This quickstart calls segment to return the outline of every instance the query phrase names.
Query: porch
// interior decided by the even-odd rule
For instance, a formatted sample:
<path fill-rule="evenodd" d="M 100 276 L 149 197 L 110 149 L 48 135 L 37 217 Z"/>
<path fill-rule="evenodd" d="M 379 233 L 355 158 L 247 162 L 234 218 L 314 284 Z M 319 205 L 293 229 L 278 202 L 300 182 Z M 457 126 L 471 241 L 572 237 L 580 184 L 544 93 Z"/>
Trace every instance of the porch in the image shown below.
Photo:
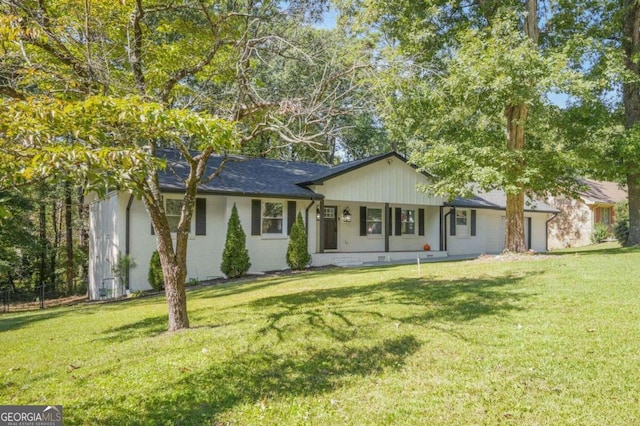
<path fill-rule="evenodd" d="M 409 263 L 416 262 L 418 257 L 422 263 L 423 262 L 432 260 L 438 258 L 447 258 L 447 251 L 392 251 L 386 252 L 382 251 L 370 252 L 331 252 L 317 253 L 312 253 L 312 266 L 319 266 L 333 265 L 340 266 L 357 266 L 374 263 Z"/>

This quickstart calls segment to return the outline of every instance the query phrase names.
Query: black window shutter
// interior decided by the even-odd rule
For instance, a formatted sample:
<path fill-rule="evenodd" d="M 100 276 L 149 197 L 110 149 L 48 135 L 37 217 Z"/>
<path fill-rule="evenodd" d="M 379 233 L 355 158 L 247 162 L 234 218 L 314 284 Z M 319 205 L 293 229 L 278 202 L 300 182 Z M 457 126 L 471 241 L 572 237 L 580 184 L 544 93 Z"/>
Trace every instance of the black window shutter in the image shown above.
<path fill-rule="evenodd" d="M 291 231 L 292 227 L 296 220 L 296 202 L 294 201 L 288 201 L 287 206 L 287 235 L 289 235 Z"/>
<path fill-rule="evenodd" d="M 476 236 L 476 211 L 477 210 L 473 209 L 471 211 L 471 216 L 470 218 L 471 222 L 470 235 L 472 236 Z"/>
<path fill-rule="evenodd" d="M 424 236 L 425 234 L 425 210 L 423 209 L 418 209 L 418 232 L 419 236 Z"/>
<path fill-rule="evenodd" d="M 402 234 L 401 229 L 402 221 L 401 212 L 401 208 L 395 208 L 395 235 L 400 235 Z"/>
<path fill-rule="evenodd" d="M 455 208 L 451 210 L 450 217 L 450 234 L 451 236 L 455 236 L 456 234 L 456 213 Z"/>
<path fill-rule="evenodd" d="M 365 236 L 367 235 L 367 231 L 366 220 L 367 210 L 366 206 L 361 206 L 360 209 L 360 236 Z"/>
<path fill-rule="evenodd" d="M 195 227 L 195 235 L 206 235 L 206 198 L 196 198 Z"/>
<path fill-rule="evenodd" d="M 386 230 L 386 235 L 392 235 L 392 225 L 393 227 L 392 218 L 392 213 L 393 209 L 390 207 L 388 209 L 388 214 L 386 220 L 386 225 L 387 223 Z"/>
<path fill-rule="evenodd" d="M 527 249 L 529 249 L 529 251 L 532 247 L 532 219 L 533 218 L 529 217 L 527 219 L 527 236 L 528 234 Z"/>
<path fill-rule="evenodd" d="M 251 222 L 251 235 L 261 235 L 261 200 L 253 199 L 251 203 L 252 207 L 251 209 L 252 213 Z"/>

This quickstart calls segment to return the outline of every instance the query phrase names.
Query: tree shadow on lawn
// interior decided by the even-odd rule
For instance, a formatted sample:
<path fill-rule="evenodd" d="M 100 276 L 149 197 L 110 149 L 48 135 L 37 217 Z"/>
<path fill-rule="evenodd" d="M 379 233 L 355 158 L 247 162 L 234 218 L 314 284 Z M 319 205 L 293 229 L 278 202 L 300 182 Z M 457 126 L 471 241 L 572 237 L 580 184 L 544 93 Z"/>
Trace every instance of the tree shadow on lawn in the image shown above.
<path fill-rule="evenodd" d="M 366 314 L 375 319 L 370 323 L 375 329 L 376 323 L 399 322 L 439 327 L 443 321 L 464 322 L 487 315 L 505 315 L 509 312 L 522 310 L 523 301 L 534 294 L 522 291 L 520 284 L 525 276 L 507 275 L 491 278 L 430 281 L 412 278 L 402 278 L 382 283 L 327 289 L 306 290 L 295 294 L 272 296 L 228 308 L 242 312 L 255 321 L 256 312 L 267 311 L 267 324 L 258 334 L 274 331 L 282 338 L 288 332 L 300 334 L 300 325 L 306 323 L 312 328 L 331 337 L 327 346 L 317 347 L 311 343 L 267 346 L 218 357 L 214 351 L 207 354 L 206 366 L 192 370 L 192 365 L 174 366 L 183 377 L 168 381 L 142 394 L 122 395 L 117 390 L 97 399 L 88 398 L 70 407 L 71 423 L 130 424 L 211 424 L 224 413 L 241 404 L 270 406 L 271 401 L 303 396 L 319 397 L 342 386 L 353 377 L 374 376 L 384 371 L 401 369 L 408 357 L 417 352 L 422 343 L 410 333 L 387 338 L 384 333 L 374 334 L 367 338 L 351 339 L 354 328 Z M 127 333 L 133 325 L 136 335 L 147 335 L 151 332 L 164 333 L 166 317 L 160 316 L 122 327 L 118 332 Z M 136 398 L 138 405 L 127 404 L 127 398 Z M 288 321 L 287 316 L 299 316 Z"/>
<path fill-rule="evenodd" d="M 110 328 L 104 331 L 105 336 L 97 340 L 105 341 L 110 343 L 121 342 L 136 338 L 152 337 L 167 332 L 168 324 L 168 314 L 144 318 L 138 321 L 124 324 L 120 326 Z"/>
<path fill-rule="evenodd" d="M 511 290 L 526 277 L 517 275 L 508 275 L 503 277 L 478 279 L 442 280 L 429 281 L 415 278 L 402 278 L 376 284 L 326 289 L 308 290 L 298 293 L 268 297 L 257 300 L 248 304 L 254 309 L 275 308 L 280 310 L 268 315 L 268 324 L 259 331 L 263 333 L 274 331 L 281 341 L 288 328 L 294 333 L 298 322 L 284 321 L 287 317 L 304 315 L 311 326 L 324 328 L 326 333 L 340 341 L 349 340 L 353 334 L 349 329 L 358 318 L 367 315 L 400 323 L 427 324 L 434 321 L 463 322 L 470 321 L 483 316 L 496 315 L 503 315 L 510 311 L 522 310 L 522 300 L 532 296 L 532 293 L 515 292 Z M 330 315 L 337 316 L 347 328 L 339 329 L 330 325 L 324 318 Z M 388 305 L 403 305 L 404 309 L 389 313 Z M 535 274 L 540 276 L 541 272 L 528 272 L 527 279 Z"/>
<path fill-rule="evenodd" d="M 67 307 L 63 306 L 25 313 L 21 312 L 15 314 L 10 312 L 0 315 L 0 333 L 6 331 L 13 330 L 24 327 L 30 324 L 56 318 L 70 314 L 78 313 L 81 308 Z M 82 315 L 89 315 L 95 313 L 88 310 L 83 309 Z"/>
<path fill-rule="evenodd" d="M 213 285 L 205 285 L 201 287 L 193 289 L 189 289 L 189 297 L 195 297 L 204 299 L 209 298 L 215 298 L 246 293 L 276 286 L 294 281 L 305 280 L 311 280 L 315 278 L 323 278 L 333 273 L 337 273 L 345 275 L 355 274 L 372 273 L 399 266 L 406 266 L 404 265 L 383 265 L 385 266 L 350 268 L 324 268 L 320 270 L 306 270 L 266 276 L 245 277 L 237 280 L 222 281 Z"/>
<path fill-rule="evenodd" d="M 419 349 L 420 343 L 413 335 L 405 335 L 384 340 L 370 346 L 348 347 L 335 345 L 327 349 L 299 351 L 280 353 L 265 351 L 240 354 L 218 363 L 213 355 L 207 368 L 193 372 L 186 368 L 184 378 L 164 384 L 140 399 L 138 409 L 129 409 L 119 403 L 124 399 L 112 394 L 99 400 L 87 399 L 75 407 L 68 408 L 79 417 L 70 421 L 80 420 L 84 422 L 106 424 L 213 424 L 217 416 L 239 404 L 262 404 L 269 405 L 271 400 L 300 396 L 319 396 L 340 387 L 348 377 L 363 377 L 379 374 L 384 370 L 390 369 L 399 370 L 404 364 L 406 359 Z M 103 411 L 99 418 L 86 417 L 89 409 Z"/>

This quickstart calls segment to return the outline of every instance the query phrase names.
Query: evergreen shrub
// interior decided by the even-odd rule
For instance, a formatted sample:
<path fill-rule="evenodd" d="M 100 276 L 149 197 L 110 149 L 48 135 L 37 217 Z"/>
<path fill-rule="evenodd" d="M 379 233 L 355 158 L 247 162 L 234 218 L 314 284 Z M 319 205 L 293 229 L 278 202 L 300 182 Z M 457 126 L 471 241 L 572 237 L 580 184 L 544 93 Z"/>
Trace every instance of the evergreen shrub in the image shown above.
<path fill-rule="evenodd" d="M 246 236 L 243 230 L 239 217 L 235 203 L 234 203 L 228 225 L 225 245 L 222 257 L 222 262 L 220 268 L 223 273 L 229 278 L 233 278 L 240 277 L 248 271 L 251 265 L 248 251 L 246 248 Z"/>

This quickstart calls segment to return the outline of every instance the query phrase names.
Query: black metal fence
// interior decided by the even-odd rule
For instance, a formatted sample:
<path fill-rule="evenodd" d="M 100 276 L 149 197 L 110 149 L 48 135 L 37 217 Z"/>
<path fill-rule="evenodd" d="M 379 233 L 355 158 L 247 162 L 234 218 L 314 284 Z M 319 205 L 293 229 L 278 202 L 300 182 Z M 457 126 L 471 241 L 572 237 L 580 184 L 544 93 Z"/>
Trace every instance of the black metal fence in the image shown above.
<path fill-rule="evenodd" d="M 6 287 L 0 288 L 0 312 L 7 312 L 31 309 L 43 309 L 47 307 L 47 302 L 61 297 L 62 295 L 51 286 L 46 284 L 38 285 L 33 288 L 20 288 Z"/>

